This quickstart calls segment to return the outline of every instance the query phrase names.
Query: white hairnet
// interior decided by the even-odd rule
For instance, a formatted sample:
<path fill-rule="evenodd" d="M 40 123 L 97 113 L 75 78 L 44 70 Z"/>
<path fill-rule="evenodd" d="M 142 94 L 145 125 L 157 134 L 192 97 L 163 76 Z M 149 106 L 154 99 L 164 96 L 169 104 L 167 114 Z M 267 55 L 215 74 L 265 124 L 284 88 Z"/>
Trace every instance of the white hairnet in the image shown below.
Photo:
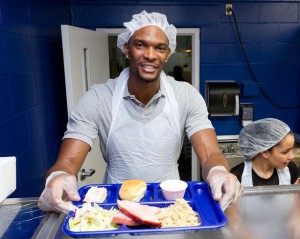
<path fill-rule="evenodd" d="M 174 52 L 176 48 L 176 39 L 177 31 L 175 27 L 171 24 L 169 24 L 165 15 L 164 14 L 156 13 L 157 12 L 147 13 L 144 9 L 140 14 L 136 14 L 132 16 L 132 20 L 130 22 L 126 22 L 123 24 L 127 29 L 127 31 L 118 35 L 117 45 L 120 50 L 124 53 L 124 45 L 128 42 L 130 38 L 134 33 L 136 31 L 146 26 L 153 25 L 159 27 L 164 31 L 168 38 L 169 42 L 170 54 L 174 53 Z"/>
<path fill-rule="evenodd" d="M 264 118 L 266 119 L 257 120 L 246 126 L 242 129 L 239 136 L 238 145 L 242 154 L 248 159 L 252 159 L 253 158 L 260 153 L 271 148 L 280 142 L 290 131 L 289 126 L 285 123 L 277 119 L 271 118 Z"/>

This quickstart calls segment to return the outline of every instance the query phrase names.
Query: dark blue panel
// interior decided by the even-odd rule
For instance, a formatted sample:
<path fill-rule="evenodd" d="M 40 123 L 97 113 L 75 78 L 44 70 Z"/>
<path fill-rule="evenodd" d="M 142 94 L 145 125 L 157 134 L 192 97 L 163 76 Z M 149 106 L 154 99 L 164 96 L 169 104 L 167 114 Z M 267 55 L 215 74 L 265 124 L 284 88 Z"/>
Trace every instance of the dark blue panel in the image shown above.
<path fill-rule="evenodd" d="M 299 48 L 297 44 L 264 44 L 262 48 L 261 61 L 263 63 L 292 63 L 299 62 Z"/>
<path fill-rule="evenodd" d="M 1 64 L 0 71 L 0 75 L 6 76 L 9 74 L 14 74 L 21 73 L 21 64 L 20 49 L 20 45 L 19 36 L 15 35 L 16 34 L 4 33 L 0 33 L 0 66 Z"/>
<path fill-rule="evenodd" d="M 242 80 L 252 80 L 251 74 L 250 74 L 249 70 L 245 64 L 235 65 L 213 65 L 203 64 L 205 65 L 201 65 L 201 69 L 200 71 L 201 77 L 201 81 L 204 82 L 207 80 L 234 80 L 238 82 Z"/>
<path fill-rule="evenodd" d="M 21 114 L 16 117 L 9 120 L 0 124 L 0 155 L 3 156 L 10 156 L 14 155 L 16 156 L 27 148 L 29 144 L 29 137 L 27 123 L 26 115 L 25 114 Z"/>
<path fill-rule="evenodd" d="M 67 111 L 67 107 L 65 99 L 66 98 L 62 99 L 56 98 L 58 99 L 49 102 L 49 115 L 51 115 L 50 119 L 49 117 L 50 123 L 50 128 L 56 128 L 59 130 L 56 132 L 64 132 L 66 129 L 67 122 L 68 118 Z M 60 140 L 62 136 L 61 135 L 57 135 L 58 138 L 59 136 L 59 140 Z"/>
<path fill-rule="evenodd" d="M 300 39 L 300 24 L 280 24 L 280 37 L 279 35 L 280 42 L 285 43 L 299 43 Z"/>
<path fill-rule="evenodd" d="M 257 79 L 259 83 L 272 82 L 276 82 L 278 79 L 278 65 L 276 64 L 264 64 L 260 63 L 262 64 L 257 64 L 253 65 L 253 69 L 255 73 Z M 252 77 L 250 78 L 253 82 L 254 81 Z"/>
<path fill-rule="evenodd" d="M 4 1 L 5 0 L 1 1 L 1 10 L 2 28 L 4 31 L 11 32 L 18 32 L 19 34 L 23 34 L 28 35 L 29 33 L 29 15 L 27 3 L 27 0 L 16 0 Z"/>
<path fill-rule="evenodd" d="M 5 120 L 12 116 L 12 104 L 10 95 L 10 91 L 9 87 L 8 78 L 6 77 L 1 77 L 0 80 L 0 118 L 0 122 Z"/>
<path fill-rule="evenodd" d="M 228 116 L 226 117 L 210 117 L 210 119 L 216 131 L 217 135 L 238 135 L 241 129 L 240 119 L 239 116 Z"/>
<path fill-rule="evenodd" d="M 240 26 L 241 33 L 241 37 L 243 42 L 254 42 L 258 43 L 267 42 L 278 42 L 279 40 L 279 25 L 277 24 L 244 24 Z"/>
<path fill-rule="evenodd" d="M 205 64 L 220 63 L 220 54 L 221 48 L 219 44 L 213 44 L 205 43 L 201 43 L 200 46 L 200 52 L 201 52 L 200 56 L 200 60 L 201 64 Z"/>
<path fill-rule="evenodd" d="M 44 61 L 45 57 L 44 55 L 42 41 L 38 39 L 34 38 L 26 37 L 22 37 L 20 46 L 22 63 L 22 72 L 27 72 L 37 70 L 42 70 L 44 66 Z"/>
<path fill-rule="evenodd" d="M 46 135 L 42 137 L 41 141 L 42 141 L 43 152 L 44 156 L 44 169 L 49 169 L 55 162 L 57 158 L 58 153 L 63 135 L 64 134 L 58 134 L 57 132 L 51 131 L 53 132 L 50 132 Z"/>
<path fill-rule="evenodd" d="M 28 115 L 29 131 L 32 141 L 36 140 L 36 139 L 49 131 L 49 122 L 50 116 L 48 113 L 47 103 L 43 103 L 37 105 L 28 111 Z"/>
<path fill-rule="evenodd" d="M 289 85 L 282 83 L 271 82 L 270 84 L 265 84 L 262 86 L 267 95 L 276 103 L 280 105 L 289 107 L 290 106 L 299 105 L 300 101 L 299 88 L 295 85 L 291 83 Z M 289 97 L 284 97 L 284 96 L 288 96 Z"/>
<path fill-rule="evenodd" d="M 49 26 L 52 22 L 48 20 L 51 19 L 53 13 L 51 12 L 47 9 L 47 5 L 43 4 L 38 1 L 29 1 L 28 4 L 29 8 L 28 6 L 30 17 L 30 35 L 33 36 L 37 37 L 48 38 L 49 36 Z"/>
<path fill-rule="evenodd" d="M 297 22 L 298 20 L 298 3 L 262 3 L 261 6 L 261 10 L 260 21 L 263 22 Z"/>
<path fill-rule="evenodd" d="M 208 26 L 204 28 L 201 28 L 201 43 L 229 43 L 236 42 L 234 30 L 229 24 L 221 24 L 223 25 L 215 26 Z"/>
<path fill-rule="evenodd" d="M 56 67 L 56 68 L 60 68 L 63 69 L 63 60 L 62 53 L 63 55 L 62 44 L 59 40 L 59 42 L 43 42 L 42 46 L 44 54 L 45 62 L 45 69 L 49 69 L 50 70 Z"/>
<path fill-rule="evenodd" d="M 220 51 L 220 59 L 221 59 L 220 63 L 223 64 L 243 63 L 244 63 L 243 57 L 243 53 L 242 52 L 238 46 L 234 44 L 224 44 L 219 47 L 222 49 L 224 49 Z"/>
<path fill-rule="evenodd" d="M 281 70 L 278 70 L 278 75 L 277 75 L 280 82 L 283 82 L 288 84 L 286 85 L 295 84 L 297 89 L 300 89 L 300 63 L 290 64 L 292 63 L 288 63 L 284 64 L 278 64 L 276 68 Z M 299 70 L 294 70 L 297 69 Z"/>
<path fill-rule="evenodd" d="M 59 104 L 61 105 L 65 105 L 66 98 L 65 89 L 65 82 L 64 77 L 63 64 L 58 67 L 52 68 L 47 68 L 46 70 L 37 72 L 36 74 L 37 82 L 37 86 L 38 102 L 41 102 L 45 100 L 49 99 L 54 96 L 57 98 L 58 96 L 64 102 Z"/>
<path fill-rule="evenodd" d="M 36 78 L 34 73 L 23 75 L 19 75 L 12 77 L 11 78 L 11 85 L 12 97 L 13 107 L 14 113 L 16 113 L 24 111 L 29 108 L 37 104 L 37 93 L 36 82 Z"/>
<path fill-rule="evenodd" d="M 42 102 L 48 99 L 49 99 L 55 94 L 55 90 L 54 83 L 53 79 L 55 76 L 52 71 L 48 70 L 43 70 L 45 71 L 40 71 L 36 73 L 37 87 L 38 102 Z"/>
<path fill-rule="evenodd" d="M 241 96 L 246 97 L 257 97 L 260 93 L 259 88 L 259 84 L 253 82 L 249 82 L 245 81 L 240 84 L 241 86 Z"/>
<path fill-rule="evenodd" d="M 42 190 L 41 190 L 44 186 L 44 179 L 45 171 L 43 163 L 43 159 L 42 144 L 41 139 L 36 139 L 24 152 L 17 157 L 18 176 L 23 180 L 18 182 L 19 186 L 21 189 L 21 197 L 39 196 Z"/>

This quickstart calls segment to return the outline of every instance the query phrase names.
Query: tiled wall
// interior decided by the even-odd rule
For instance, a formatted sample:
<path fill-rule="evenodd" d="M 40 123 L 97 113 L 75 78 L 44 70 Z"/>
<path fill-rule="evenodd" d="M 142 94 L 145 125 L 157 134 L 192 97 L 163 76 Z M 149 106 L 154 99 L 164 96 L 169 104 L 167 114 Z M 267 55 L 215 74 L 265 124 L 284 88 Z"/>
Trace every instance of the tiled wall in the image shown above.
<path fill-rule="evenodd" d="M 206 80 L 235 80 L 245 85 L 246 94 L 241 96 L 241 102 L 253 102 L 255 119 L 266 117 L 277 117 L 287 122 L 293 130 L 300 132 L 300 109 L 286 110 L 275 107 L 261 94 L 256 95 L 252 90 L 257 88 L 245 63 L 237 38 L 232 17 L 225 16 L 225 1 L 215 1 L 187 0 L 149 1 L 133 0 L 129 1 L 107 0 L 53 0 L 49 1 L 39 0 L 0 0 L 0 128 L 0 156 L 17 155 L 18 181 L 17 190 L 12 196 L 19 197 L 38 196 L 44 186 L 43 177 L 45 172 L 55 160 L 67 120 L 60 24 L 71 24 L 85 28 L 108 27 L 117 28 L 122 26 L 122 22 L 130 20 L 132 14 L 144 10 L 161 12 L 167 14 L 169 21 L 178 27 L 201 28 L 200 73 L 201 92 L 204 96 Z M 231 1 L 234 9 L 245 46 L 254 70 L 261 85 L 275 102 L 288 106 L 300 104 L 299 53 L 300 24 L 299 17 L 299 1 L 263 1 L 256 0 L 252 1 Z M 241 128 L 239 117 L 211 118 L 218 134 L 237 134 Z"/>
<path fill-rule="evenodd" d="M 17 159 L 17 190 L 10 196 L 15 197 L 30 197 L 39 195 L 44 185 L 44 174 L 56 158 L 62 136 L 65 129 L 67 118 L 64 79 L 62 48 L 60 30 L 60 24 L 70 24 L 70 3 L 66 0 L 45 1 L 41 0 L 12 0 L 8 1 L 2 0 L 0 4 L 1 15 L 0 22 L 0 156 L 16 155 Z"/>
<path fill-rule="evenodd" d="M 282 1 L 278 0 L 264 1 L 231 1 L 243 42 L 252 67 L 259 83 L 255 83 L 246 63 L 237 39 L 237 35 L 233 18 L 225 15 L 225 1 L 184 0 L 180 1 L 144 1 L 140 0 L 130 1 L 120 1 L 96 0 L 87 2 L 80 0 L 71 0 L 72 10 L 75 25 L 88 28 L 103 27 L 123 27 L 122 23 L 131 19 L 131 15 L 140 12 L 145 9 L 149 12 L 156 11 L 166 14 L 169 21 L 177 27 L 201 28 L 200 39 L 201 43 L 200 56 L 200 91 L 204 97 L 205 91 L 205 81 L 210 80 L 235 80 L 240 84 L 242 89 L 241 102 L 254 104 L 254 120 L 266 117 L 276 117 L 288 123 L 294 131 L 300 132 L 300 108 L 292 109 L 286 109 L 275 106 L 258 91 L 259 84 L 274 102 L 285 107 L 300 105 L 300 96 L 299 91 L 300 87 L 299 60 L 300 53 L 299 42 L 300 36 L 299 1 Z M 221 135 L 238 134 L 241 128 L 240 117 L 215 117 L 211 118 L 218 134 Z"/>

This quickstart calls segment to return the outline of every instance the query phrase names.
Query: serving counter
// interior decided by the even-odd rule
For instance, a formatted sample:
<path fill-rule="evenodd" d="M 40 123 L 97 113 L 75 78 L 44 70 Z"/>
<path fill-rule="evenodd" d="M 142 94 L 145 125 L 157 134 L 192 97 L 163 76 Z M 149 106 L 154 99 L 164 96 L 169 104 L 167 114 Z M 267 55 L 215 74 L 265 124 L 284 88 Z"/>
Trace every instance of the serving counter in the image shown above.
<path fill-rule="evenodd" d="M 229 208 L 225 211 L 228 221 L 227 225 L 221 228 L 212 230 L 202 230 L 191 233 L 183 234 L 156 234 L 144 236 L 133 236 L 125 234 L 113 237 L 117 239 L 122 238 L 127 238 L 138 239 L 142 238 L 183 239 L 191 238 L 216 239 L 264 239 L 268 238 L 277 239 L 300 239 L 300 185 L 289 185 L 287 186 L 269 186 L 245 188 L 244 195 L 239 201 L 238 204 Z M 37 204 L 37 198 L 26 198 L 22 199 L 7 199 L 0 204 L 0 238 L 17 239 L 35 238 L 44 239 L 49 238 L 66 239 L 71 237 L 63 233 L 61 229 L 65 216 L 55 213 L 45 213 L 38 209 Z"/>

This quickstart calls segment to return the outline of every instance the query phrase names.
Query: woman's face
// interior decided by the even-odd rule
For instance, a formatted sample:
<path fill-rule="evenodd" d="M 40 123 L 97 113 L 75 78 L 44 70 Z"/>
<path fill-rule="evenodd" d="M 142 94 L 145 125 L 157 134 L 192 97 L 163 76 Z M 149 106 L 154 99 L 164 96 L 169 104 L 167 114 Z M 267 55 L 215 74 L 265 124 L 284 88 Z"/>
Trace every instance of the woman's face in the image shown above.
<path fill-rule="evenodd" d="M 168 44 L 168 39 L 166 35 L 163 30 L 156 26 L 146 26 L 136 31 L 130 39 L 130 41 L 126 44 L 124 49 L 130 60 L 130 77 L 136 80 L 141 80 L 145 82 L 153 82 L 158 78 L 169 55 L 170 51 Z"/>
<path fill-rule="evenodd" d="M 288 165 L 290 161 L 294 158 L 294 155 L 292 149 L 294 145 L 295 140 L 293 134 L 287 134 L 278 145 L 275 146 L 271 149 L 267 151 L 268 158 L 267 158 L 272 165 L 277 168 L 282 169 Z"/>

